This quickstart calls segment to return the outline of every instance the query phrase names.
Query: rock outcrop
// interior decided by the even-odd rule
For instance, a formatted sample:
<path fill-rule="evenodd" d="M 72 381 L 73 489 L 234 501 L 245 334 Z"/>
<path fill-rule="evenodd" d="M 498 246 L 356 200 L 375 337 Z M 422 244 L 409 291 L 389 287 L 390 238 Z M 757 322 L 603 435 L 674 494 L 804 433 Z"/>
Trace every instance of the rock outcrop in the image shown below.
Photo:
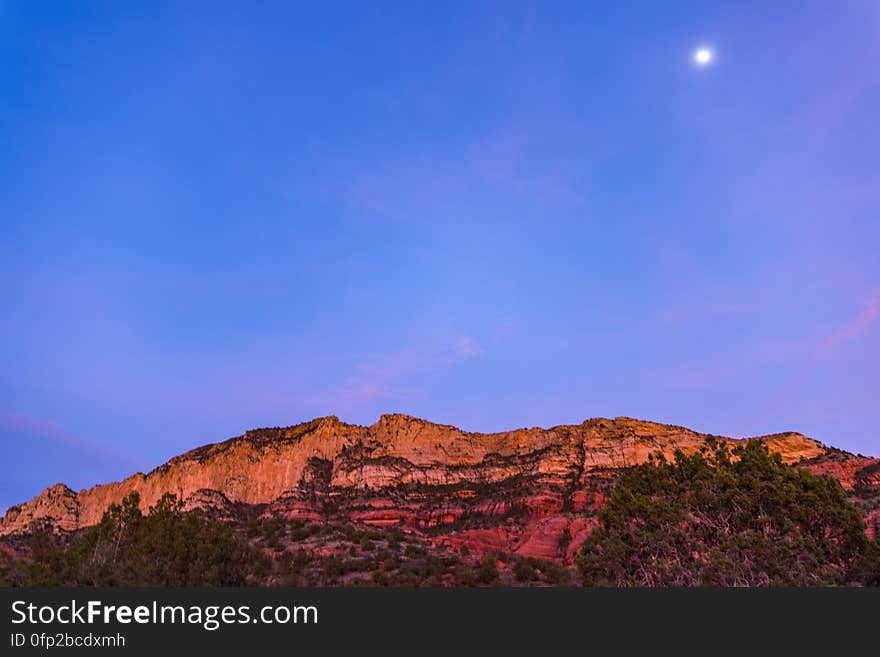
<path fill-rule="evenodd" d="M 257 429 L 220 443 L 203 446 L 174 458 L 147 474 L 138 473 L 122 481 L 75 492 L 58 483 L 32 500 L 10 509 L 0 523 L 0 536 L 30 532 L 35 523 L 68 532 L 98 523 L 106 507 L 137 491 L 145 510 L 166 493 L 175 493 L 188 509 L 212 509 L 219 518 L 232 518 L 240 506 L 258 507 L 261 515 L 315 522 L 335 517 L 374 527 L 396 526 L 431 537 L 436 544 L 476 550 L 503 549 L 527 556 L 568 561 L 591 528 L 590 513 L 600 510 L 609 485 L 622 469 L 644 462 L 650 454 L 697 450 L 707 436 L 684 428 L 625 418 L 587 420 L 581 424 L 483 434 L 396 414 L 383 416 L 372 426 L 349 425 L 332 416 L 285 428 Z M 821 463 L 831 451 L 822 444 L 795 432 L 760 437 L 788 463 Z M 853 464 L 828 460 L 825 467 L 851 487 L 858 481 L 874 481 L 873 459 Z"/>

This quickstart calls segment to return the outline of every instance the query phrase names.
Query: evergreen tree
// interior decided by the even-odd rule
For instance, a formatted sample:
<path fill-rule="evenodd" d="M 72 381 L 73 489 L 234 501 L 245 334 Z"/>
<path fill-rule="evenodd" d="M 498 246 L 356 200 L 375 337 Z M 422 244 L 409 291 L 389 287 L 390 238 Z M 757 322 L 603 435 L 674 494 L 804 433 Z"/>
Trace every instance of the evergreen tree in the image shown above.
<path fill-rule="evenodd" d="M 671 463 L 661 455 L 623 475 L 600 516 L 600 524 L 587 539 L 576 563 L 585 584 L 597 586 L 788 586 L 862 584 L 876 583 L 880 572 L 877 544 L 867 539 L 860 514 L 836 480 L 784 465 L 778 454 L 771 454 L 761 441 L 751 441 L 730 450 L 726 442 L 710 438 L 699 452 L 689 455 L 677 451 Z"/>
<path fill-rule="evenodd" d="M 31 557 L 24 571 L 7 577 L 13 582 L 24 585 L 119 586 L 231 586 L 247 584 L 249 575 L 262 569 L 264 557 L 237 535 L 230 526 L 211 519 L 198 511 L 183 513 L 181 502 L 173 494 L 165 494 L 145 515 L 141 512 L 139 494 L 133 493 L 107 509 L 99 524 L 76 534 L 64 546 L 59 538 L 44 532 L 35 533 L 31 541 Z"/>

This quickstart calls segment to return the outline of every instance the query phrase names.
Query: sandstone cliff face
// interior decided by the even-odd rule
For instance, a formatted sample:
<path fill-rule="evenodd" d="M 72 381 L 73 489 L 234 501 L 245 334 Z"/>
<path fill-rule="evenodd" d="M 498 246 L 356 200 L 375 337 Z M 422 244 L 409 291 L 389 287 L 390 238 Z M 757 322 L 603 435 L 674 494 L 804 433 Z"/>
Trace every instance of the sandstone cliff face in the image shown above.
<path fill-rule="evenodd" d="M 378 526 L 401 525 L 422 532 L 438 526 L 450 526 L 449 534 L 437 540 L 463 544 L 502 544 L 529 556 L 563 557 L 572 540 L 582 540 L 585 529 L 582 519 L 590 482 L 613 476 L 614 471 L 644 462 L 650 454 L 661 452 L 670 457 L 675 450 L 693 451 L 701 446 L 706 436 L 687 429 L 626 418 L 588 420 L 579 425 L 524 429 L 491 434 L 472 433 L 402 415 L 385 415 L 370 427 L 345 424 L 333 416 L 290 427 L 250 431 L 237 438 L 199 448 L 178 456 L 146 475 L 138 473 L 121 482 L 101 485 L 75 493 L 61 484 L 50 487 L 34 499 L 9 510 L 0 523 L 0 535 L 28 532 L 35 521 L 66 532 L 98 523 L 105 509 L 131 492 L 139 492 L 144 510 L 168 491 L 179 496 L 188 508 L 213 508 L 222 517 L 231 516 L 233 504 L 268 505 L 264 513 L 317 521 L 331 513 L 342 513 L 354 521 Z M 787 463 L 822 457 L 828 450 L 819 443 L 794 432 L 763 437 L 771 450 L 779 452 Z M 507 529 L 464 530 L 457 535 L 454 525 L 464 517 L 499 517 L 516 512 L 525 521 Z M 399 491 L 383 498 L 378 491 Z"/>
<path fill-rule="evenodd" d="M 31 526 L 46 527 L 67 531 L 73 531 L 81 526 L 80 515 L 81 506 L 76 493 L 63 484 L 58 483 L 47 488 L 37 497 L 22 505 L 9 508 L 0 524 L 0 535 L 4 535 L 28 531 Z"/>

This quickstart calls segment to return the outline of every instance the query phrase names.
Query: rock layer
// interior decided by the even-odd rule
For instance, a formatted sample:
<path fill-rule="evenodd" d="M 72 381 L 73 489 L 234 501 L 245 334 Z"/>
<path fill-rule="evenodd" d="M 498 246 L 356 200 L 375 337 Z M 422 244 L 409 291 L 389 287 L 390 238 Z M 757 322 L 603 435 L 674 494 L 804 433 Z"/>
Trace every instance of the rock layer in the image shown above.
<path fill-rule="evenodd" d="M 707 436 L 684 428 L 625 418 L 588 420 L 581 424 L 516 430 L 489 434 L 468 432 L 402 415 L 385 415 L 369 427 L 347 424 L 332 416 L 289 427 L 253 430 L 224 442 L 203 446 L 174 458 L 147 474 L 138 473 L 120 482 L 100 485 L 74 493 L 61 483 L 51 487 L 29 502 L 10 508 L 0 523 L 0 535 L 29 532 L 35 523 L 65 532 L 99 523 L 105 509 L 131 492 L 138 492 L 145 510 L 169 491 L 184 501 L 187 509 L 214 507 L 225 517 L 231 504 L 269 505 L 264 513 L 316 521 L 326 516 L 328 499 L 355 521 L 376 526 L 403 525 L 419 531 L 449 525 L 451 543 L 468 543 L 452 527 L 465 516 L 500 517 L 514 513 L 533 522 L 505 533 L 524 554 L 547 557 L 566 552 L 560 546 L 585 528 L 573 525 L 590 494 L 588 483 L 642 462 L 658 451 L 670 457 L 675 450 L 695 451 Z M 796 432 L 761 437 L 788 463 L 820 458 L 829 451 L 823 445 Z M 476 542 L 497 543 L 499 534 L 495 529 L 474 534 Z M 375 491 L 402 490 L 395 498 L 375 499 Z M 834 464 L 848 482 L 856 475 L 852 468 Z M 494 487 L 506 488 L 504 495 L 488 490 Z"/>

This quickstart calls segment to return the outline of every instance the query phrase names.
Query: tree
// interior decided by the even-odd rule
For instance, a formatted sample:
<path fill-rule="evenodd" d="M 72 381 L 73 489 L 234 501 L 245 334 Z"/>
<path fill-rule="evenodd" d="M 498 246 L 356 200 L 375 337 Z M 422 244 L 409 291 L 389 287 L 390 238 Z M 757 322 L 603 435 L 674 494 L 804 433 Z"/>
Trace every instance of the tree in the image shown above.
<path fill-rule="evenodd" d="M 133 493 L 108 508 L 99 524 L 73 535 L 65 546 L 59 538 L 47 533 L 36 533 L 31 540 L 31 554 L 27 573 L 19 580 L 24 585 L 118 586 L 233 586 L 247 584 L 250 573 L 259 572 L 265 558 L 236 534 L 232 527 L 211 519 L 198 511 L 183 513 L 181 502 L 173 494 L 166 494 L 144 515 L 140 509 L 140 497 Z"/>
<path fill-rule="evenodd" d="M 878 571 L 878 546 L 866 537 L 861 516 L 836 480 L 784 465 L 779 454 L 771 454 L 762 441 L 750 441 L 731 450 L 727 443 L 710 437 L 699 451 L 689 456 L 677 450 L 671 463 L 660 454 L 622 476 L 600 516 L 600 525 L 588 536 L 576 563 L 586 586 L 749 586 L 870 584 Z"/>
<path fill-rule="evenodd" d="M 486 555 L 477 568 L 476 573 L 477 580 L 481 583 L 486 584 L 494 584 L 498 581 L 499 575 L 496 563 L 496 558 L 492 555 Z"/>

